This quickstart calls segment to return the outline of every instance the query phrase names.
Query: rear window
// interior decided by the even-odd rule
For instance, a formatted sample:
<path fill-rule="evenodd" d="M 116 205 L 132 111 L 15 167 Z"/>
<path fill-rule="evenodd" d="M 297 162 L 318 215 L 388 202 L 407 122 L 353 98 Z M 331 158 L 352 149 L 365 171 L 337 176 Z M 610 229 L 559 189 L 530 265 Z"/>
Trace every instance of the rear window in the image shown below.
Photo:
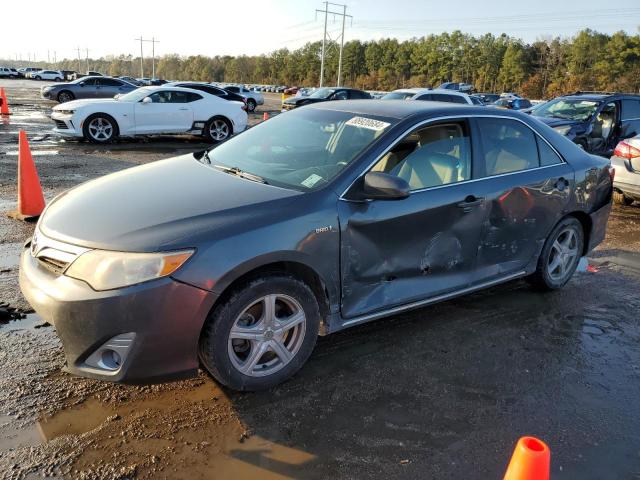
<path fill-rule="evenodd" d="M 386 100 L 404 100 L 412 98 L 415 94 L 414 92 L 390 92 L 381 97 L 381 99 Z"/>

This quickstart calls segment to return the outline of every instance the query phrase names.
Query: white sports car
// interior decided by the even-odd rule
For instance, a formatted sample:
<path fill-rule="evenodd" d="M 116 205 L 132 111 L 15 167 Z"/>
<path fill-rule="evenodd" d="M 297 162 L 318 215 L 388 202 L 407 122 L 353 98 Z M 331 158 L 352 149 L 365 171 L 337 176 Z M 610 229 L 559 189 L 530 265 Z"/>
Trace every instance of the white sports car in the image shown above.
<path fill-rule="evenodd" d="M 242 132 L 247 127 L 247 116 L 243 102 L 228 101 L 201 91 L 186 88 L 172 87 L 144 87 L 112 99 L 86 99 L 67 102 L 54 107 L 51 117 L 56 124 L 54 132 L 64 136 L 75 137 L 83 137 L 94 143 L 107 143 L 120 136 L 127 136 L 161 134 L 191 134 L 202 135 L 210 141 L 221 141 L 236 133 Z"/>

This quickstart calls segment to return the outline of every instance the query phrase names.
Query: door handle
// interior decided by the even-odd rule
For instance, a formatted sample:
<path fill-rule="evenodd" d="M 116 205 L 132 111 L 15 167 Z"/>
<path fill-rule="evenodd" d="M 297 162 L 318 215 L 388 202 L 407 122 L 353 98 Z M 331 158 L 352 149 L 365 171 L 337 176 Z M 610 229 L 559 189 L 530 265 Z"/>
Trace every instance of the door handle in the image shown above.
<path fill-rule="evenodd" d="M 183 111 L 187 111 L 189 109 L 187 108 L 180 108 L 179 110 Z"/>
<path fill-rule="evenodd" d="M 465 200 L 457 204 L 457 207 L 462 209 L 464 213 L 469 213 L 475 207 L 481 205 L 484 201 L 484 197 L 477 197 L 470 195 L 465 198 Z"/>
<path fill-rule="evenodd" d="M 556 182 L 554 185 L 555 189 L 559 191 L 562 191 L 569 186 L 569 182 L 566 178 L 560 177 Z"/>

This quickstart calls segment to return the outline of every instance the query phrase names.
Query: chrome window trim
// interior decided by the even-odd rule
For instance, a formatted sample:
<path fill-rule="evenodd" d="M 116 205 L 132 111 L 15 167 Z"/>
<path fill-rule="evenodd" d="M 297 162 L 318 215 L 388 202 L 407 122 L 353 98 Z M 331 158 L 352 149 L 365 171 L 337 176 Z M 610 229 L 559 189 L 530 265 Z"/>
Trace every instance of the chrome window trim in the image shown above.
<path fill-rule="evenodd" d="M 437 117 L 421 121 L 407 129 L 372 162 L 363 171 L 342 193 L 339 197 L 339 200 L 346 201 L 352 201 L 343 197 L 349 191 L 358 180 L 369 172 L 372 167 L 374 166 L 407 135 L 413 131 L 425 125 L 445 120 L 464 120 L 472 118 L 496 118 L 512 120 L 519 122 L 532 131 L 535 135 L 543 140 L 556 154 L 561 161 L 559 164 L 543 166 L 501 174 L 466 180 L 458 182 L 412 190 L 410 194 L 457 185 L 522 173 L 550 168 L 567 163 L 564 158 L 553 145 L 551 145 L 547 139 L 525 122 L 520 119 L 514 117 L 502 115 L 482 114 L 471 114 L 467 115 L 452 115 Z M 365 199 L 365 201 L 371 201 L 371 199 Z"/>

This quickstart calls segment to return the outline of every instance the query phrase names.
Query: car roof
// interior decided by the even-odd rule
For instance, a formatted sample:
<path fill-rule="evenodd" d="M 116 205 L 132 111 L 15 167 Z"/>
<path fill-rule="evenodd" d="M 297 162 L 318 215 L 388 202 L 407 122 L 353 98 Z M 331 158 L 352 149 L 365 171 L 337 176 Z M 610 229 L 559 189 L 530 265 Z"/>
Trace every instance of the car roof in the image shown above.
<path fill-rule="evenodd" d="M 428 102 L 397 100 L 384 100 L 384 101 L 372 99 L 373 100 L 349 100 L 322 102 L 311 104 L 303 108 L 339 111 L 352 113 L 358 115 L 369 115 L 404 119 L 418 114 L 439 113 L 444 113 L 463 116 L 474 114 L 487 114 L 487 110 L 485 106 L 478 106 L 458 104 L 446 102 Z M 521 118 L 520 116 L 508 111 L 504 111 L 506 115 Z"/>

